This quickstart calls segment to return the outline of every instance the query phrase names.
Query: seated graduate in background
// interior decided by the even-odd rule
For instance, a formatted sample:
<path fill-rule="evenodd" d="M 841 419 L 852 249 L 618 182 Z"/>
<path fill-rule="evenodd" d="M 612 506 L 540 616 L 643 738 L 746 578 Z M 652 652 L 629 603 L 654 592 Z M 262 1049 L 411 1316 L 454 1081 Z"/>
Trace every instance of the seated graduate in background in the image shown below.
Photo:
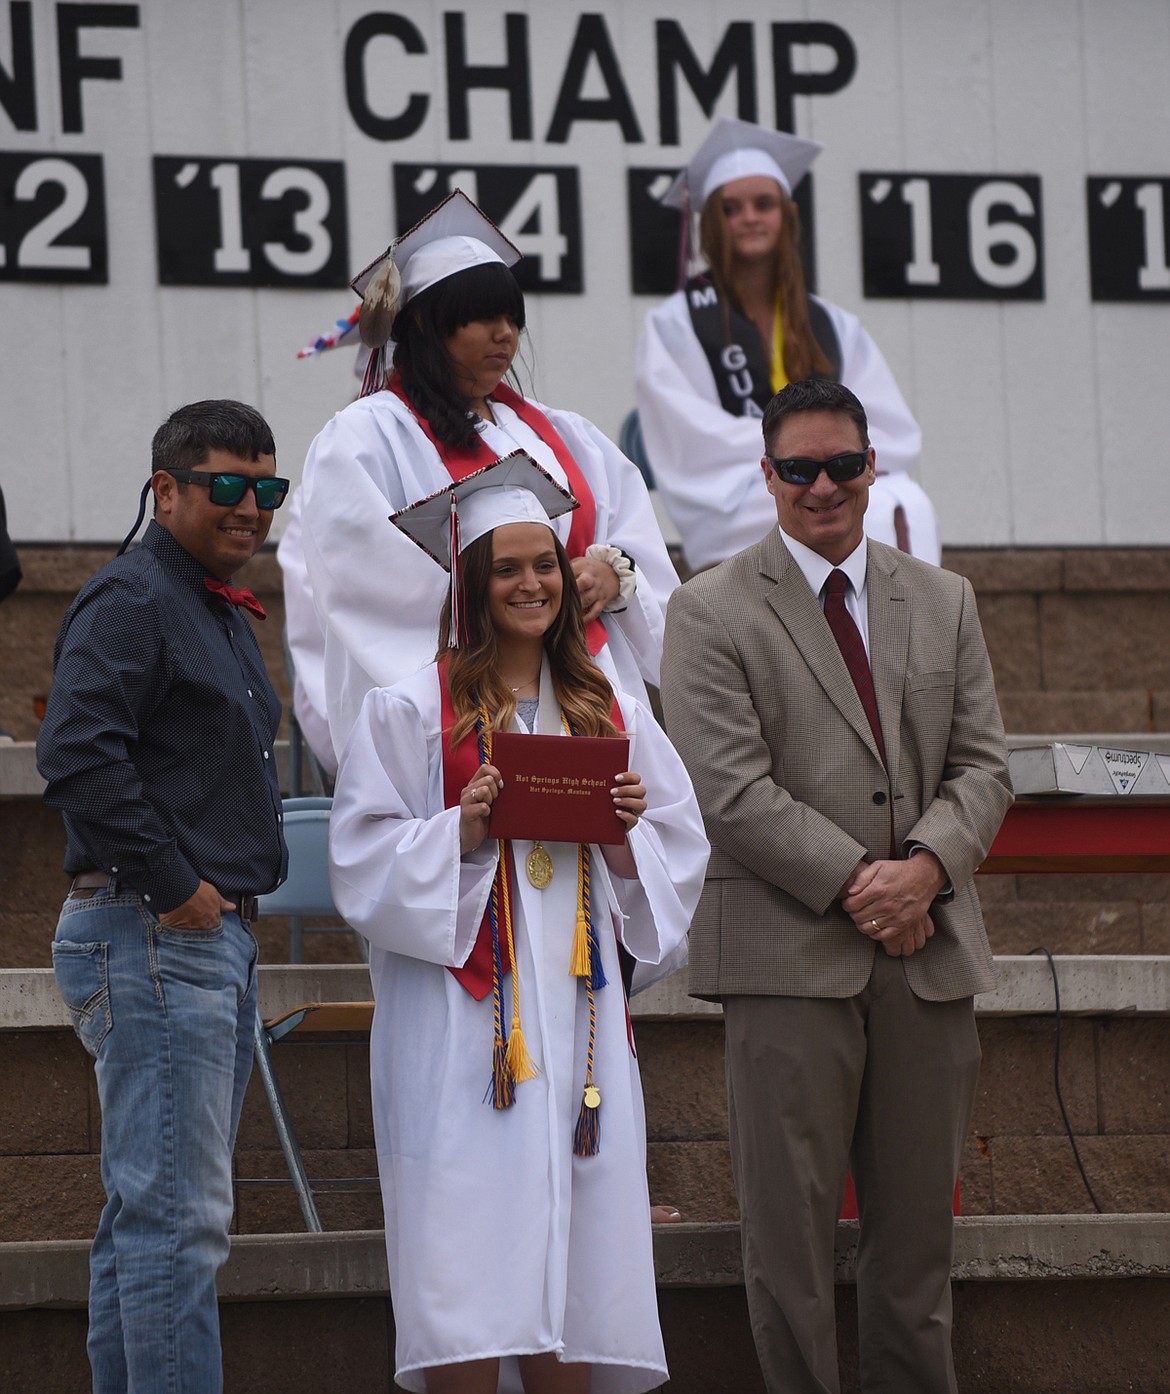
<path fill-rule="evenodd" d="M 636 352 L 636 399 L 643 437 L 659 494 L 680 534 L 690 568 L 707 567 L 760 540 L 775 524 L 774 507 L 761 478 L 760 422 L 767 402 L 788 382 L 815 376 L 834 378 L 850 388 L 866 407 L 878 473 L 866 518 L 866 535 L 936 564 L 941 560 L 937 522 L 930 500 L 914 478 L 921 446 L 921 434 L 878 347 L 853 314 L 807 292 L 800 256 L 799 212 L 791 194 L 823 147 L 816 143 L 740 120 L 721 119 L 663 199 L 681 211 L 684 246 L 689 247 L 693 206 L 700 214 L 700 246 L 708 268 L 648 315 Z"/>

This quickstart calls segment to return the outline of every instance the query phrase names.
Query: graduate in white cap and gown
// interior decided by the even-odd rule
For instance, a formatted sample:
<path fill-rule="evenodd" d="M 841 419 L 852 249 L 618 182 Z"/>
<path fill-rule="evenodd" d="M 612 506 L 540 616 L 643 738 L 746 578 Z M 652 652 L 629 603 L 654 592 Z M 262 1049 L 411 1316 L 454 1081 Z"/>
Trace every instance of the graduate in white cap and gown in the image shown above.
<path fill-rule="evenodd" d="M 523 295 L 509 268 L 520 258 L 515 248 L 463 193 L 457 190 L 354 280 L 362 297 L 361 335 L 373 349 L 362 397 L 338 413 L 313 442 L 306 459 L 300 537 L 307 589 L 324 635 L 324 672 L 310 687 L 323 692 L 332 744 L 339 753 L 367 690 L 391 684 L 433 659 L 436 623 L 445 591 L 444 573 L 387 522 L 387 514 L 520 447 L 579 499 L 581 508 L 555 524 L 570 556 L 587 619 L 599 618 L 597 662 L 626 691 L 657 683 L 665 603 L 677 582 L 641 474 L 599 430 L 575 413 L 542 407 L 505 383 L 526 322 Z M 322 661 L 307 643 L 293 653 L 298 666 Z M 302 604 L 302 589 L 290 596 L 290 605 Z M 293 617 L 290 634 L 302 628 Z"/>
<path fill-rule="evenodd" d="M 664 962 L 685 936 L 700 892 L 708 849 L 694 795 L 683 765 L 645 705 L 612 685 L 590 658 L 580 599 L 555 523 L 576 505 L 559 484 L 519 453 L 394 517 L 399 528 L 434 557 L 458 560 L 440 623 L 440 659 L 391 687 L 367 693 L 341 759 L 331 826 L 331 880 L 338 909 L 369 940 L 376 1007 L 371 1042 L 372 1099 L 397 1337 L 396 1381 L 410 1391 L 636 1394 L 659 1387 L 667 1374 L 656 1306 L 642 1095 L 617 946 L 649 965 Z M 493 760 L 493 737 L 500 732 L 627 738 L 629 766 L 600 797 L 611 802 L 616 842 L 604 845 L 493 839 L 488 818 L 509 797 L 509 776 Z"/>
<path fill-rule="evenodd" d="M 708 267 L 647 316 L 636 352 L 636 401 L 646 451 L 663 504 L 680 534 L 687 562 L 693 570 L 712 565 L 758 541 L 774 524 L 774 504 L 763 481 L 761 421 L 766 402 L 788 382 L 814 376 L 832 377 L 850 388 L 866 408 L 878 477 L 870 492 L 866 534 L 936 564 L 941 560 L 937 523 L 932 503 L 915 479 L 922 434 L 881 352 L 853 314 L 806 291 L 799 251 L 799 213 L 791 195 L 822 148 L 818 143 L 735 119 L 721 118 L 664 197 L 664 203 L 680 209 L 687 244 L 694 210 L 700 212 L 700 247 Z"/>

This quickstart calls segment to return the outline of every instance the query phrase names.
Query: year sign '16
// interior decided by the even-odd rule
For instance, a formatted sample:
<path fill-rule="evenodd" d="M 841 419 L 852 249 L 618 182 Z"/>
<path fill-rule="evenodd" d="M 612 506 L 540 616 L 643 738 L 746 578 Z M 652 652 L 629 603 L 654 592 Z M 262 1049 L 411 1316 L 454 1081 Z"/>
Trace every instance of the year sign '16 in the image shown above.
<path fill-rule="evenodd" d="M 859 176 L 862 219 L 864 294 L 877 298 L 994 299 L 1041 300 L 1044 294 L 1040 185 L 1039 177 L 1026 175 L 1005 176 L 901 173 L 863 173 Z"/>
<path fill-rule="evenodd" d="M 153 159 L 159 278 L 162 285 L 301 287 L 344 287 L 349 276 L 344 167 L 340 161 L 278 161 L 237 158 L 165 156 Z"/>

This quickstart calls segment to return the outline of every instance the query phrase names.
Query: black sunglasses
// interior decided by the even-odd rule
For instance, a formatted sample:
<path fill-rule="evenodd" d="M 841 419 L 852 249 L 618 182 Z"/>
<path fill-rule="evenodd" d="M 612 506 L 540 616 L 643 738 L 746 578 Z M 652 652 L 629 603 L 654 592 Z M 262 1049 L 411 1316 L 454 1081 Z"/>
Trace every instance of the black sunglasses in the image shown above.
<path fill-rule="evenodd" d="M 275 476 L 253 477 L 235 473 L 218 473 L 170 468 L 165 471 L 181 482 L 197 484 L 209 488 L 210 503 L 225 507 L 236 506 L 250 487 L 254 491 L 258 509 L 270 511 L 281 507 L 289 491 L 290 479 Z"/>
<path fill-rule="evenodd" d="M 868 451 L 853 451 L 839 454 L 826 460 L 797 457 L 782 458 L 769 456 L 764 457 L 784 483 L 806 486 L 814 483 L 822 470 L 826 471 L 833 482 L 842 483 L 855 479 L 863 473 L 868 463 Z"/>

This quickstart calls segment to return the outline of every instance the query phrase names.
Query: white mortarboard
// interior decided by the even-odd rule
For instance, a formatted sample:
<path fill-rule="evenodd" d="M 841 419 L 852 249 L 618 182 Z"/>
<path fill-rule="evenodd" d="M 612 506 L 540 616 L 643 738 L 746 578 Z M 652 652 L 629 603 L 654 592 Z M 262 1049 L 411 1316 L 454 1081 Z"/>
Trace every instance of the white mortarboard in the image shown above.
<path fill-rule="evenodd" d="M 714 191 L 730 181 L 762 174 L 776 181 L 790 196 L 823 148 L 820 143 L 769 129 L 740 119 L 720 118 L 687 165 L 679 174 L 661 201 L 668 206 L 681 209 L 685 207 L 688 193 L 693 207 L 698 211 Z"/>
<path fill-rule="evenodd" d="M 549 528 L 554 518 L 579 506 L 578 501 L 525 452 L 518 450 L 390 516 L 390 520 L 451 574 L 451 611 L 448 638 L 451 647 L 460 647 L 468 641 L 462 612 L 463 592 L 459 556 L 471 543 L 498 527 L 513 523 L 540 523 Z"/>
<path fill-rule="evenodd" d="M 389 516 L 391 521 L 446 570 L 452 570 L 452 538 L 457 529 L 459 551 L 497 527 L 516 522 L 533 522 L 550 526 L 553 519 L 580 506 L 576 499 L 524 451 L 518 450 Z"/>
<path fill-rule="evenodd" d="M 499 263 L 509 268 L 520 260 L 521 253 L 462 191 L 457 189 L 387 248 L 385 252 L 358 274 L 350 284 L 360 297 L 381 266 L 392 257 L 401 279 L 399 305 L 403 305 L 413 296 L 455 273 L 480 264 Z"/>

